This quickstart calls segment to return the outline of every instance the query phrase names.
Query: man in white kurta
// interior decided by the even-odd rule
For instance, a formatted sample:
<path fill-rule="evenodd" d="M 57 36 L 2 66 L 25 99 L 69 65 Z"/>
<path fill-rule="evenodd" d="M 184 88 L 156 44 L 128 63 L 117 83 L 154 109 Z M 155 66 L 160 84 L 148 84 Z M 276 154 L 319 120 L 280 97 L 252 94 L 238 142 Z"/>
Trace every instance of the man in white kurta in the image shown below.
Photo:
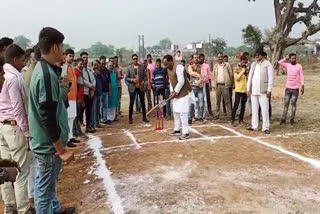
<path fill-rule="evenodd" d="M 176 66 L 173 61 L 173 58 L 170 54 L 164 57 L 163 63 L 168 71 L 170 85 L 171 97 L 175 97 L 173 99 L 174 126 L 174 130 L 170 135 L 174 136 L 178 136 L 180 135 L 179 139 L 184 140 L 189 138 L 189 130 L 188 119 L 189 107 L 191 103 L 190 93 L 191 91 L 191 87 L 188 80 L 187 80 L 185 71 L 184 67 L 180 64 Z M 181 130 L 181 125 L 182 127 L 182 133 Z"/>
<path fill-rule="evenodd" d="M 257 60 L 252 64 L 249 76 L 247 86 L 248 96 L 251 96 L 252 110 L 252 125 L 248 130 L 256 131 L 258 130 L 259 122 L 259 105 L 261 108 L 262 118 L 263 120 L 262 131 L 266 133 L 266 134 L 270 134 L 270 128 L 269 107 L 269 103 L 268 99 L 271 95 L 273 84 L 273 69 L 272 65 L 268 60 L 264 59 L 263 52 L 258 50 L 256 54 Z"/>

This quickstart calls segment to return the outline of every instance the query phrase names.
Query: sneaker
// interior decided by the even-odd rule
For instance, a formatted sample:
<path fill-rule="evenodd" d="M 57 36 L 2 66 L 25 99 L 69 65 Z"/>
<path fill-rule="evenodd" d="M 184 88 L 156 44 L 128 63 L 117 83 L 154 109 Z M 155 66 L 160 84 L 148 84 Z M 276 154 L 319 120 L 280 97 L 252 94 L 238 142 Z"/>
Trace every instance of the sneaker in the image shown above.
<path fill-rule="evenodd" d="M 185 140 L 190 138 L 189 134 L 182 134 L 179 138 L 179 140 Z"/>
<path fill-rule="evenodd" d="M 102 122 L 107 125 L 111 125 L 111 121 L 109 120 Z"/>
<path fill-rule="evenodd" d="M 199 121 L 197 122 L 204 123 L 204 119 L 201 118 L 197 120 Z"/>
<path fill-rule="evenodd" d="M 95 129 L 91 128 L 87 128 L 86 131 L 86 133 L 95 133 L 97 131 Z"/>
<path fill-rule="evenodd" d="M 75 214 L 76 212 L 76 208 L 74 207 L 65 207 L 61 208 L 61 209 L 59 213 L 60 214 Z"/>
<path fill-rule="evenodd" d="M 280 123 L 280 125 L 285 125 L 286 123 L 286 122 L 283 118 Z"/>
<path fill-rule="evenodd" d="M 146 118 L 145 119 L 144 117 L 143 122 L 147 123 L 151 122 Z"/>
<path fill-rule="evenodd" d="M 251 131 L 256 131 L 258 130 L 251 128 L 253 127 L 247 127 L 246 130 Z"/>
<path fill-rule="evenodd" d="M 96 128 L 104 128 L 99 124 L 98 125 L 97 123 Z"/>
<path fill-rule="evenodd" d="M 76 147 L 75 143 L 74 145 L 70 140 L 67 144 L 68 147 L 72 148 Z"/>
<path fill-rule="evenodd" d="M 265 130 L 264 133 L 266 134 L 270 134 L 271 133 L 270 130 Z"/>
<path fill-rule="evenodd" d="M 294 125 L 295 122 L 294 119 L 291 119 L 290 122 L 291 125 Z"/>
<path fill-rule="evenodd" d="M 176 131 L 174 130 L 168 134 L 171 136 L 180 136 L 181 135 L 181 131 Z"/>
<path fill-rule="evenodd" d="M 69 140 L 71 141 L 69 142 L 74 143 L 80 143 L 81 141 L 74 138 L 73 138 Z"/>

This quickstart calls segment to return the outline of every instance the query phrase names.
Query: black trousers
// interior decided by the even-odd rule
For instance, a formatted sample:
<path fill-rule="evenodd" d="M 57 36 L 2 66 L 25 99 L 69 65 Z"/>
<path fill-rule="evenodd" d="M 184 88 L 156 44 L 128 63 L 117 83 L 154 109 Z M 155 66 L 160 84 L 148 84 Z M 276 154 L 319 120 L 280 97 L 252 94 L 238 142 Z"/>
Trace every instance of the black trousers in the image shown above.
<path fill-rule="evenodd" d="M 89 97 L 89 95 L 84 95 L 85 108 L 86 122 L 86 126 L 87 128 L 92 127 L 93 123 L 91 115 L 92 113 L 93 98 Z"/>
<path fill-rule="evenodd" d="M 210 84 L 208 83 L 206 83 L 205 86 L 206 93 L 207 105 L 209 115 L 213 115 L 212 108 L 211 100 L 210 91 Z"/>
<path fill-rule="evenodd" d="M 132 120 L 133 111 L 133 107 L 135 102 L 136 95 L 138 94 L 140 99 L 141 106 L 142 108 L 143 118 L 146 118 L 146 114 L 145 99 L 145 92 L 143 92 L 139 89 L 141 88 L 136 88 L 134 92 L 129 93 L 130 97 L 129 114 L 129 119 Z"/>
<path fill-rule="evenodd" d="M 240 102 L 241 100 L 241 109 L 239 117 L 239 121 L 243 121 L 245 110 L 245 108 L 247 100 L 247 95 L 246 93 L 242 93 L 236 92 L 235 95 L 235 101 L 233 107 L 231 120 L 234 122 L 235 120 L 236 113 Z"/>
<path fill-rule="evenodd" d="M 162 96 L 163 100 L 165 100 L 169 97 L 166 97 L 165 89 L 158 89 L 157 91 L 155 90 L 153 91 L 154 97 L 154 106 L 158 105 L 159 103 L 159 97 Z M 163 114 L 165 118 L 166 115 L 166 106 L 164 106 L 163 109 Z"/>

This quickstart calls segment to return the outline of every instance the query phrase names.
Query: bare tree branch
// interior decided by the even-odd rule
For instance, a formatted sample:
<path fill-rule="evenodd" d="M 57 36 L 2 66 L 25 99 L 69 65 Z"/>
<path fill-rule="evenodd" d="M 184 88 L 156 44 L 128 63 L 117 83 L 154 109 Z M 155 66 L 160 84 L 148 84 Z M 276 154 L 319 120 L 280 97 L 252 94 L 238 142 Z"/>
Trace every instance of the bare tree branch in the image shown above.
<path fill-rule="evenodd" d="M 307 29 L 302 35 L 300 38 L 296 38 L 292 39 L 293 38 L 288 38 L 286 41 L 286 45 L 287 47 L 297 44 L 302 41 L 305 40 L 307 40 L 308 37 L 313 35 L 320 31 L 320 24 L 319 24 L 315 26 L 310 27 L 312 26 L 310 26 L 308 31 Z"/>
<path fill-rule="evenodd" d="M 313 13 L 318 11 L 315 11 L 319 9 L 318 3 L 317 5 L 318 0 L 313 0 L 313 2 L 307 7 L 303 7 L 303 4 L 300 4 L 300 6 L 294 8 L 294 12 L 297 13 Z M 311 15 L 316 15 L 314 14 L 313 14 Z"/>

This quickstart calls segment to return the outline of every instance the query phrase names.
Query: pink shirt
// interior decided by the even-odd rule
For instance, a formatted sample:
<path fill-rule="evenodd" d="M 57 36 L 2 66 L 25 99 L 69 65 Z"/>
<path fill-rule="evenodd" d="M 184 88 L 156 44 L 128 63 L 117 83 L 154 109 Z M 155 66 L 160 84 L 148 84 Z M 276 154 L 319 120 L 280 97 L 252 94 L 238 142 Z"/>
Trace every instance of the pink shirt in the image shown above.
<path fill-rule="evenodd" d="M 153 73 L 156 68 L 156 62 L 149 63 L 148 61 L 148 64 L 147 69 L 149 69 L 150 73 L 150 81 L 153 77 Z"/>
<path fill-rule="evenodd" d="M 202 68 L 203 66 L 204 72 L 205 70 L 206 78 L 205 83 L 209 83 L 209 80 L 211 80 L 211 72 L 210 65 L 206 63 L 203 63 Z"/>
<path fill-rule="evenodd" d="M 278 62 L 280 65 L 282 67 L 287 70 L 287 79 L 286 88 L 293 89 L 299 89 L 300 85 L 299 84 L 300 81 L 301 85 L 304 85 L 304 80 L 303 69 L 301 65 L 301 64 L 292 65 L 291 63 L 286 63 L 286 59 L 283 59 Z"/>
<path fill-rule="evenodd" d="M 10 121 L 15 120 L 25 137 L 29 137 L 29 129 L 27 115 L 27 111 L 26 113 L 24 102 L 26 102 L 23 98 L 19 84 L 19 81 L 17 76 L 11 73 L 5 71 L 5 76 L 4 74 L 5 80 L 2 90 L 0 94 L 0 120 L 1 122 L 6 121 Z"/>

